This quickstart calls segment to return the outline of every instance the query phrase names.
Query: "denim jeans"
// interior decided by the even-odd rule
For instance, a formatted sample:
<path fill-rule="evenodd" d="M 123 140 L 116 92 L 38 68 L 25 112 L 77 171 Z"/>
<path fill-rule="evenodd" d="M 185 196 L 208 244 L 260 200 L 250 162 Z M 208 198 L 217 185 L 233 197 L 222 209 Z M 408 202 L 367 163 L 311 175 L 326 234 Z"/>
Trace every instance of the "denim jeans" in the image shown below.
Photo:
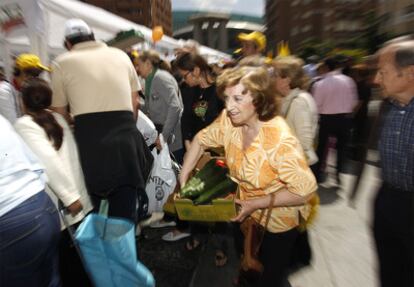
<path fill-rule="evenodd" d="M 46 286 L 51 287 L 60 286 L 60 281 L 58 267 L 58 247 L 60 232 L 60 225 L 58 213 L 54 205 L 46 193 L 42 191 L 28 199 L 4 215 L 0 217 L 0 286 L 14 287 L 33 286 Z"/>

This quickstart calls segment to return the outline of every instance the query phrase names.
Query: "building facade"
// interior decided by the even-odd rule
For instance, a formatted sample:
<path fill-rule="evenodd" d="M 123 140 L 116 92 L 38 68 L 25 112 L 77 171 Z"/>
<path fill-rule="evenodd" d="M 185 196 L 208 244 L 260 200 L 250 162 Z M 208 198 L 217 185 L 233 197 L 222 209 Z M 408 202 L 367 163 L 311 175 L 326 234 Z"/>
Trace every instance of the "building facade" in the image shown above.
<path fill-rule="evenodd" d="M 260 24 L 244 21 L 237 21 L 231 20 L 230 14 L 206 12 L 204 13 L 196 13 L 188 18 L 188 24 L 175 31 L 173 35 L 175 39 L 193 39 L 199 43 L 226 53 L 231 54 L 241 46 L 237 39 L 238 33 L 249 33 L 253 31 L 264 31 L 264 26 Z"/>
<path fill-rule="evenodd" d="M 172 13 L 171 0 L 99 0 L 81 0 L 81 1 L 104 9 L 119 16 L 139 24 L 152 28 L 155 26 L 162 26 L 164 31 L 164 35 L 172 36 Z"/>
<path fill-rule="evenodd" d="M 291 49 L 294 53 L 304 42 L 312 40 L 319 42 L 326 41 L 332 41 L 338 43 L 344 42 L 357 36 L 364 32 L 366 28 L 365 19 L 365 12 L 372 11 L 377 7 L 378 0 L 266 0 L 265 13 L 265 22 L 267 27 L 266 34 L 268 41 L 268 50 L 276 50 L 278 44 L 282 41 L 287 41 Z"/>
<path fill-rule="evenodd" d="M 391 1 L 385 0 L 381 0 L 379 4 L 378 11 L 378 15 L 380 18 L 380 31 L 390 36 L 399 36 L 414 33 L 414 0 L 395 0 Z"/>

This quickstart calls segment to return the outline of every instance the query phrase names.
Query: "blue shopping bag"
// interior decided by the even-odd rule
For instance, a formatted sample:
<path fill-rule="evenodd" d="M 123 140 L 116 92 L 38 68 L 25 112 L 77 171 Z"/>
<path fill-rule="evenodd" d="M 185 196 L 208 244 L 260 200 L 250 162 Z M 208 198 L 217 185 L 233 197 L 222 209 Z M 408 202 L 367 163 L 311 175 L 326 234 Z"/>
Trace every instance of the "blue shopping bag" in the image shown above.
<path fill-rule="evenodd" d="M 133 224 L 126 220 L 115 218 L 109 218 L 103 215 L 97 214 L 91 214 L 86 217 L 77 230 L 75 235 L 75 239 L 80 248 L 85 266 L 93 281 L 95 287 L 155 287 L 155 282 L 154 277 L 148 269 L 140 262 L 136 259 L 135 230 Z"/>

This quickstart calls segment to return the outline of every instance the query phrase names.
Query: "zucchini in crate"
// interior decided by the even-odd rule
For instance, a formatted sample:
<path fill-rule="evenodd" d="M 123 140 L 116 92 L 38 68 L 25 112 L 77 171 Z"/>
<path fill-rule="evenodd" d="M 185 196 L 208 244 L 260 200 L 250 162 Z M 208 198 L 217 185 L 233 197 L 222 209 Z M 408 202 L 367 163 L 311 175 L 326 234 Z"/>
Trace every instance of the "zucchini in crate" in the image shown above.
<path fill-rule="evenodd" d="M 181 197 L 186 198 L 194 198 L 198 196 L 215 185 L 223 180 L 228 172 L 228 170 L 222 160 L 211 159 L 200 171 L 193 176 L 181 190 L 180 193 Z"/>
<path fill-rule="evenodd" d="M 217 184 L 210 189 L 206 190 L 202 193 L 195 199 L 193 201 L 195 205 L 210 203 L 212 199 L 218 198 L 220 197 L 224 197 L 229 194 L 236 191 L 237 185 L 236 183 L 232 181 L 229 177 L 226 176 L 222 181 L 215 183 Z"/>
<path fill-rule="evenodd" d="M 181 190 L 180 193 L 181 197 L 185 197 L 183 198 L 195 196 L 202 192 L 203 189 L 205 184 L 204 179 L 209 177 L 214 173 L 214 169 L 215 161 L 213 158 L 212 160 L 208 161 L 206 165 L 195 175 L 191 178 L 189 180 L 186 184 Z"/>

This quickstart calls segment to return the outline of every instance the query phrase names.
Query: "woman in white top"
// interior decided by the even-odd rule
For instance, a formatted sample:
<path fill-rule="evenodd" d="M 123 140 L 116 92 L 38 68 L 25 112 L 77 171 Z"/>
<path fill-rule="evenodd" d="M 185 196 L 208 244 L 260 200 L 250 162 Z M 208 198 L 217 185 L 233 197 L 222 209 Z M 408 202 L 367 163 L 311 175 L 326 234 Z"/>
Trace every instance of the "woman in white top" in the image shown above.
<path fill-rule="evenodd" d="M 32 151 L 36 154 L 46 167 L 46 175 L 48 176 L 49 194 L 56 205 L 59 198 L 69 213 L 67 217 L 69 224 L 73 224 L 79 222 L 92 208 L 86 189 L 82 172 L 79 161 L 77 148 L 71 131 L 65 120 L 59 114 L 51 112 L 48 108 L 51 102 L 52 91 L 46 82 L 41 79 L 29 79 L 23 87 L 22 92 L 23 107 L 25 115 L 17 120 L 15 124 L 15 129 L 25 141 Z"/>
<path fill-rule="evenodd" d="M 303 61 L 296 57 L 292 56 L 276 58 L 272 64 L 274 71 L 276 88 L 282 96 L 281 114 L 286 120 L 293 132 L 299 140 L 305 153 L 309 165 L 313 171 L 318 160 L 314 148 L 314 141 L 318 126 L 318 114 L 316 105 L 313 98 L 306 90 L 306 86 L 308 82 L 307 78 L 303 70 Z"/>
<path fill-rule="evenodd" d="M 272 65 L 274 70 L 275 82 L 276 88 L 282 96 L 282 100 L 280 113 L 286 120 L 289 126 L 300 142 L 305 154 L 308 164 L 315 176 L 318 159 L 314 149 L 314 141 L 318 127 L 318 115 L 316 103 L 311 95 L 306 91 L 308 82 L 308 79 L 304 72 L 303 68 L 304 62 L 299 58 L 292 56 L 286 57 L 279 57 L 272 61 Z M 309 236 L 307 230 L 300 232 L 294 244 L 295 252 L 291 259 L 291 266 L 292 270 L 296 270 L 302 267 L 310 264 L 312 256 L 311 246 L 309 242 Z"/>
<path fill-rule="evenodd" d="M 74 138 L 68 125 L 62 116 L 56 113 L 53 113 L 48 109 L 51 103 L 52 91 L 49 86 L 44 80 L 38 78 L 34 78 L 26 81 L 22 88 L 22 97 L 23 107 L 25 115 L 17 120 L 14 127 L 26 143 L 44 164 L 48 182 L 47 192 L 57 207 L 59 199 L 62 202 L 68 214 L 66 216 L 67 222 L 71 225 L 75 224 L 81 221 L 92 208 L 85 184 L 82 171 L 80 165 L 78 153 Z M 63 250 L 67 250 L 67 244 L 71 242 L 61 242 L 60 250 L 62 259 L 66 256 L 62 254 Z M 65 231 L 62 235 L 62 240 L 69 237 Z M 62 273 L 62 280 L 65 284 L 65 277 Z M 65 228 L 62 223 L 62 230 Z M 74 254 L 76 250 L 72 250 Z"/>
<path fill-rule="evenodd" d="M 59 217 L 56 209 L 49 197 L 44 191 L 45 183 L 44 168 L 35 156 L 15 131 L 8 120 L 0 115 L 0 254 L 0 286 L 43 286 L 54 287 L 61 286 L 58 269 L 58 246 L 60 235 Z"/>

